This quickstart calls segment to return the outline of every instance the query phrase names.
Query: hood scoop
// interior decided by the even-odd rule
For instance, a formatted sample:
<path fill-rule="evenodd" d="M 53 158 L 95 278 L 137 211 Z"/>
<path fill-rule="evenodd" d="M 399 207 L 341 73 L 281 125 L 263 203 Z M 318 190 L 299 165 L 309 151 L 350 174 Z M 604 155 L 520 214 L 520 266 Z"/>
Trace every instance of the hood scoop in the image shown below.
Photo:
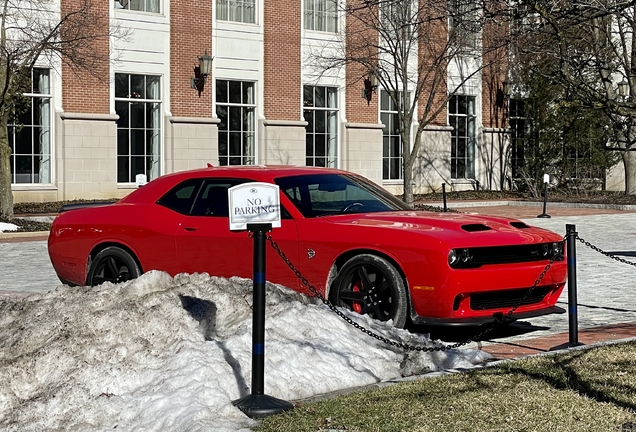
<path fill-rule="evenodd" d="M 514 221 L 510 222 L 511 227 L 512 226 L 519 229 L 526 229 L 530 228 L 530 226 L 523 222 L 519 221 Z"/>
<path fill-rule="evenodd" d="M 492 230 L 491 228 L 483 224 L 476 223 L 474 224 L 467 224 L 461 225 L 461 229 L 467 232 L 476 232 Z"/>

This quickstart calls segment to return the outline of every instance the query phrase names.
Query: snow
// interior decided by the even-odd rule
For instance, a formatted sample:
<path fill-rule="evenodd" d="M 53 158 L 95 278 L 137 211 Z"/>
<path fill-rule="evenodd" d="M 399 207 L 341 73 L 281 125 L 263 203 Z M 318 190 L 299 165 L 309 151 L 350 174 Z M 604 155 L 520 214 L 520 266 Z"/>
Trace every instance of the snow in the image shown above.
<path fill-rule="evenodd" d="M 247 279 L 210 277 L 204 274 L 170 276 L 153 270 L 136 280 L 116 285 L 108 283 L 96 288 L 60 286 L 46 294 L 35 294 L 22 299 L 0 299 L 0 431 L 102 430 L 147 431 L 246 431 L 257 423 L 232 405 L 232 401 L 249 394 L 251 382 L 252 281 Z M 265 393 L 284 400 L 293 401 L 340 390 L 451 368 L 467 368 L 488 360 L 488 353 L 470 349 L 430 353 L 407 353 L 393 349 L 353 328 L 316 299 L 309 298 L 283 287 L 268 284 L 266 302 Z M 416 335 L 364 317 L 346 312 L 355 321 L 393 340 L 418 345 L 435 343 L 423 335 Z"/>
<path fill-rule="evenodd" d="M 13 224 L 2 222 L 0 222 L 0 233 L 7 231 L 17 231 L 18 227 L 18 226 Z"/>

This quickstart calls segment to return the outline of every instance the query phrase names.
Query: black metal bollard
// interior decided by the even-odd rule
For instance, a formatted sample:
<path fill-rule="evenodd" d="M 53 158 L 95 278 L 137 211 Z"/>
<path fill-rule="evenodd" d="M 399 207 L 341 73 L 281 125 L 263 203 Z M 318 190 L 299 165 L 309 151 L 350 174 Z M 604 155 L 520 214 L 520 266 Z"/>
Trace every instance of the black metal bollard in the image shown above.
<path fill-rule="evenodd" d="M 569 327 L 569 346 L 572 347 L 582 345 L 578 340 L 578 309 L 577 288 L 576 265 L 576 239 L 578 235 L 575 225 L 567 224 L 566 227 L 566 234 L 567 238 L 566 243 L 567 252 L 568 292 L 568 305 Z"/>
<path fill-rule="evenodd" d="M 576 241 L 578 234 L 575 225 L 566 224 L 566 240 L 567 262 L 568 298 L 569 339 L 568 343 L 562 344 L 551 348 L 550 351 L 585 345 L 578 341 L 578 310 L 577 289 L 576 266 Z"/>
<path fill-rule="evenodd" d="M 264 394 L 264 371 L 265 347 L 264 343 L 265 335 L 265 298 L 266 276 L 266 235 L 272 228 L 272 224 L 247 224 L 247 230 L 253 233 L 254 241 L 253 268 L 253 321 L 252 344 L 252 379 L 251 394 L 232 402 L 250 418 L 260 418 L 279 413 L 292 409 L 293 405 L 289 402 Z"/>
<path fill-rule="evenodd" d="M 537 216 L 539 218 L 550 218 L 551 216 L 546 213 L 547 202 L 548 188 L 548 182 L 544 182 L 544 192 L 543 209 L 543 213 Z"/>
<path fill-rule="evenodd" d="M 443 211 L 446 212 L 447 212 L 447 205 L 446 188 L 446 184 L 444 183 L 442 183 L 442 187 L 443 203 Z"/>

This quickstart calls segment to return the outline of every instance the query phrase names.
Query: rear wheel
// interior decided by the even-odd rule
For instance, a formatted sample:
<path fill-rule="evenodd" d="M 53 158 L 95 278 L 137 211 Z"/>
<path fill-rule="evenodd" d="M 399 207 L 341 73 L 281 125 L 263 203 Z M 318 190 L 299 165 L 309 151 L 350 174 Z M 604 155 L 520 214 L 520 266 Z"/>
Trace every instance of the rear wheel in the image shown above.
<path fill-rule="evenodd" d="M 341 268 L 331 287 L 331 300 L 336 306 L 344 307 L 361 314 L 368 314 L 373 318 L 382 321 L 392 319 L 395 327 L 402 328 L 406 325 L 408 306 L 407 295 L 404 280 L 393 265 L 385 259 L 378 256 L 367 254 L 361 254 L 350 259 Z"/>
<path fill-rule="evenodd" d="M 99 252 L 91 262 L 87 279 L 87 285 L 92 286 L 100 285 L 105 282 L 118 283 L 134 279 L 140 276 L 141 272 L 136 262 L 130 254 L 121 248 L 114 246 L 110 246 Z"/>

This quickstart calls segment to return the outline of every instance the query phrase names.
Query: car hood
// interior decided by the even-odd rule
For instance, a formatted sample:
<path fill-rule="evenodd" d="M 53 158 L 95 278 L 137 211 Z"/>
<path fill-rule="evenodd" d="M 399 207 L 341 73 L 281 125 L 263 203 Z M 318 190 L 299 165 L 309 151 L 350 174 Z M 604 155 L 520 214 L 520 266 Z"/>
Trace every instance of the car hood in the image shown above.
<path fill-rule="evenodd" d="M 346 215 L 328 216 L 323 218 L 334 224 L 361 227 L 392 230 L 396 233 L 403 232 L 432 237 L 455 244 L 461 244 L 466 247 L 474 245 L 485 246 L 510 244 L 524 244 L 540 242 L 554 242 L 564 239 L 559 234 L 540 228 L 531 226 L 519 220 L 508 218 L 460 213 L 439 213 L 424 211 L 408 211 L 369 213 L 363 213 Z"/>

